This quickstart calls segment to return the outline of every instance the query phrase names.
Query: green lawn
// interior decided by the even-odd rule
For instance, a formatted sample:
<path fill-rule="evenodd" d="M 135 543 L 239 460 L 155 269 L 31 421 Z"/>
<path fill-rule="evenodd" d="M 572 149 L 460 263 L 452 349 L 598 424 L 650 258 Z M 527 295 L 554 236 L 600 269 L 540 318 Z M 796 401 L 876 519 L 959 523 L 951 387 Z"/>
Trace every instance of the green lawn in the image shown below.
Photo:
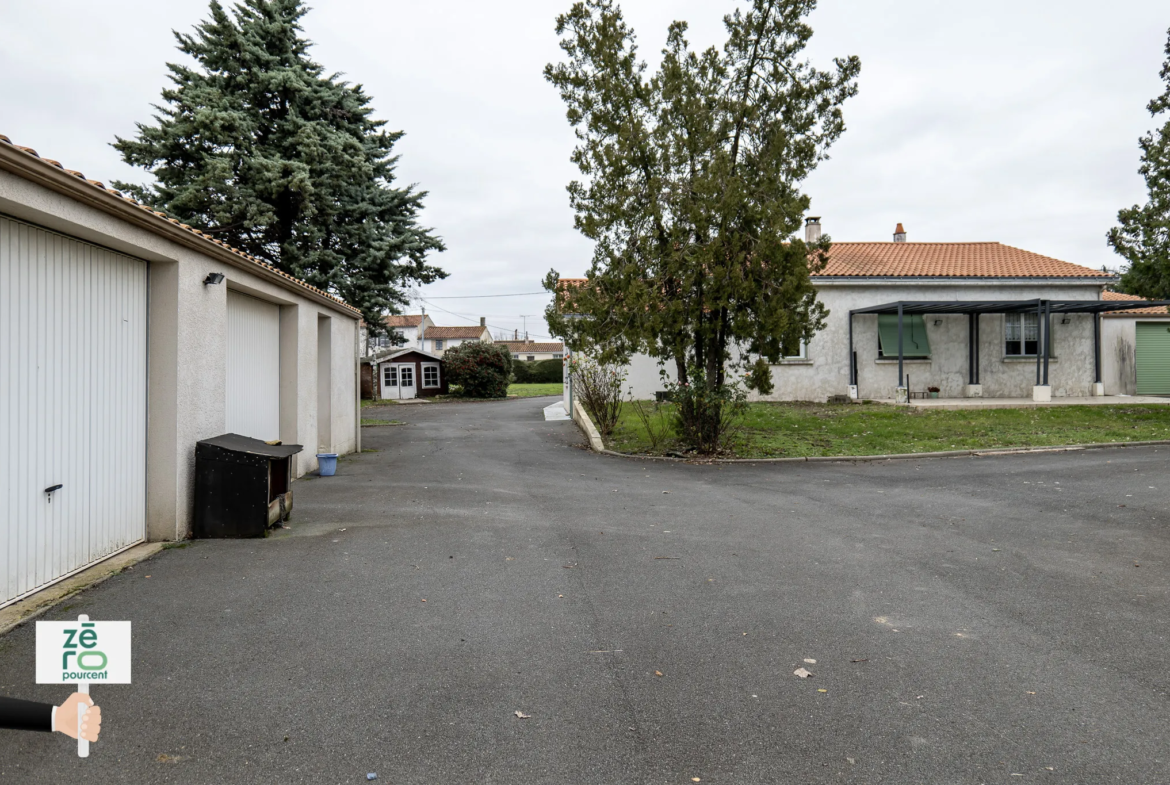
<path fill-rule="evenodd" d="M 939 410 L 927 411 L 880 404 L 833 405 L 790 403 L 753 403 L 742 421 L 733 447 L 738 458 L 874 455 L 1004 447 L 1052 446 L 1087 443 L 1170 440 L 1170 406 L 1111 405 L 1103 406 L 1061 406 L 1032 409 Z M 605 442 L 611 450 L 630 453 L 665 453 L 682 449 L 669 434 L 653 451 L 647 432 L 629 404 L 625 405 L 615 433 Z M 655 416 L 662 426 L 669 410 L 663 406 Z"/>
<path fill-rule="evenodd" d="M 364 427 L 381 426 L 389 426 L 404 425 L 405 423 L 399 420 L 374 418 L 367 418 L 363 417 L 360 424 Z"/>
<path fill-rule="evenodd" d="M 508 395 L 524 398 L 531 397 L 561 395 L 563 394 L 563 383 L 530 383 L 528 384 L 513 384 L 509 386 Z"/>

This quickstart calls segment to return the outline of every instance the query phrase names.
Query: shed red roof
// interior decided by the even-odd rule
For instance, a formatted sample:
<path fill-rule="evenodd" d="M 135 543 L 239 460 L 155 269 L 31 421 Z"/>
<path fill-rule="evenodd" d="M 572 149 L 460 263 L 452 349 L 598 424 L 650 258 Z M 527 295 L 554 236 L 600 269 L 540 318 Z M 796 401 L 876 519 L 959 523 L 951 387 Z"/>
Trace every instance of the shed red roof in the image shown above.
<path fill-rule="evenodd" d="M 1149 315 L 1170 316 L 1170 310 L 1161 306 L 1139 308 L 1102 314 L 1107 318 L 1114 318 L 1141 315 Z M 1119 301 L 1133 301 L 1137 303 L 1144 302 L 1145 298 L 1117 292 L 1107 291 L 1102 293 L 1102 300 Z"/>

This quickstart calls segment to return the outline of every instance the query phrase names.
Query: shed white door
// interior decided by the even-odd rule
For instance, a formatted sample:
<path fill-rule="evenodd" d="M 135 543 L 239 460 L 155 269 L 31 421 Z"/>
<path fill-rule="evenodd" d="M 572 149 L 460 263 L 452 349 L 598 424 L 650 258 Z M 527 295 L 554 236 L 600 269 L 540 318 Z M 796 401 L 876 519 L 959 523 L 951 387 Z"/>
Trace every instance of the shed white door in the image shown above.
<path fill-rule="evenodd" d="M 145 538 L 147 263 L 8 218 L 0 217 L 0 606 Z M 50 495 L 45 490 L 54 486 L 62 486 Z"/>
<path fill-rule="evenodd" d="M 226 431 L 266 441 L 279 439 L 279 306 L 229 289 L 227 293 L 227 337 Z"/>
<path fill-rule="evenodd" d="M 416 397 L 415 365 L 412 363 L 407 364 L 398 364 L 399 388 L 399 397 L 402 399 L 412 399 Z"/>
<path fill-rule="evenodd" d="M 398 374 L 398 365 L 387 363 L 382 366 L 382 386 L 381 399 L 399 399 Z"/>

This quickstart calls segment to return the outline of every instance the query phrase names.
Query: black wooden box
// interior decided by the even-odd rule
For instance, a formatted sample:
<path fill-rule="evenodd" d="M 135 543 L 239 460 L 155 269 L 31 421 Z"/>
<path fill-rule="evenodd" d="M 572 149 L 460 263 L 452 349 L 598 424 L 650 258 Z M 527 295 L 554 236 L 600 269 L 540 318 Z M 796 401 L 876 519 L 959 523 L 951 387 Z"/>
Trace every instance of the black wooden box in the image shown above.
<path fill-rule="evenodd" d="M 234 434 L 226 434 L 198 442 L 196 448 L 196 466 L 194 536 L 198 538 L 243 538 L 264 536 L 270 527 L 288 518 L 292 510 L 291 471 L 291 457 L 304 449 L 301 445 L 271 445 L 259 440 Z"/>

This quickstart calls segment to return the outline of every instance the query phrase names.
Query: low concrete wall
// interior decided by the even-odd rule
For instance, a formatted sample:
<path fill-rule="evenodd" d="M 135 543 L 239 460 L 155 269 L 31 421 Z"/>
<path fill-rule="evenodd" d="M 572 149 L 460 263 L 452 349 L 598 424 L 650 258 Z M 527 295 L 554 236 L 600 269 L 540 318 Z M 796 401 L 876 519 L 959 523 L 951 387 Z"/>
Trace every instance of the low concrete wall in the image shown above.
<path fill-rule="evenodd" d="M 573 419 L 582 430 L 587 437 L 592 450 L 596 452 L 603 452 L 605 448 L 601 437 L 597 429 L 582 406 L 579 401 L 574 401 L 573 411 L 572 415 Z"/>

